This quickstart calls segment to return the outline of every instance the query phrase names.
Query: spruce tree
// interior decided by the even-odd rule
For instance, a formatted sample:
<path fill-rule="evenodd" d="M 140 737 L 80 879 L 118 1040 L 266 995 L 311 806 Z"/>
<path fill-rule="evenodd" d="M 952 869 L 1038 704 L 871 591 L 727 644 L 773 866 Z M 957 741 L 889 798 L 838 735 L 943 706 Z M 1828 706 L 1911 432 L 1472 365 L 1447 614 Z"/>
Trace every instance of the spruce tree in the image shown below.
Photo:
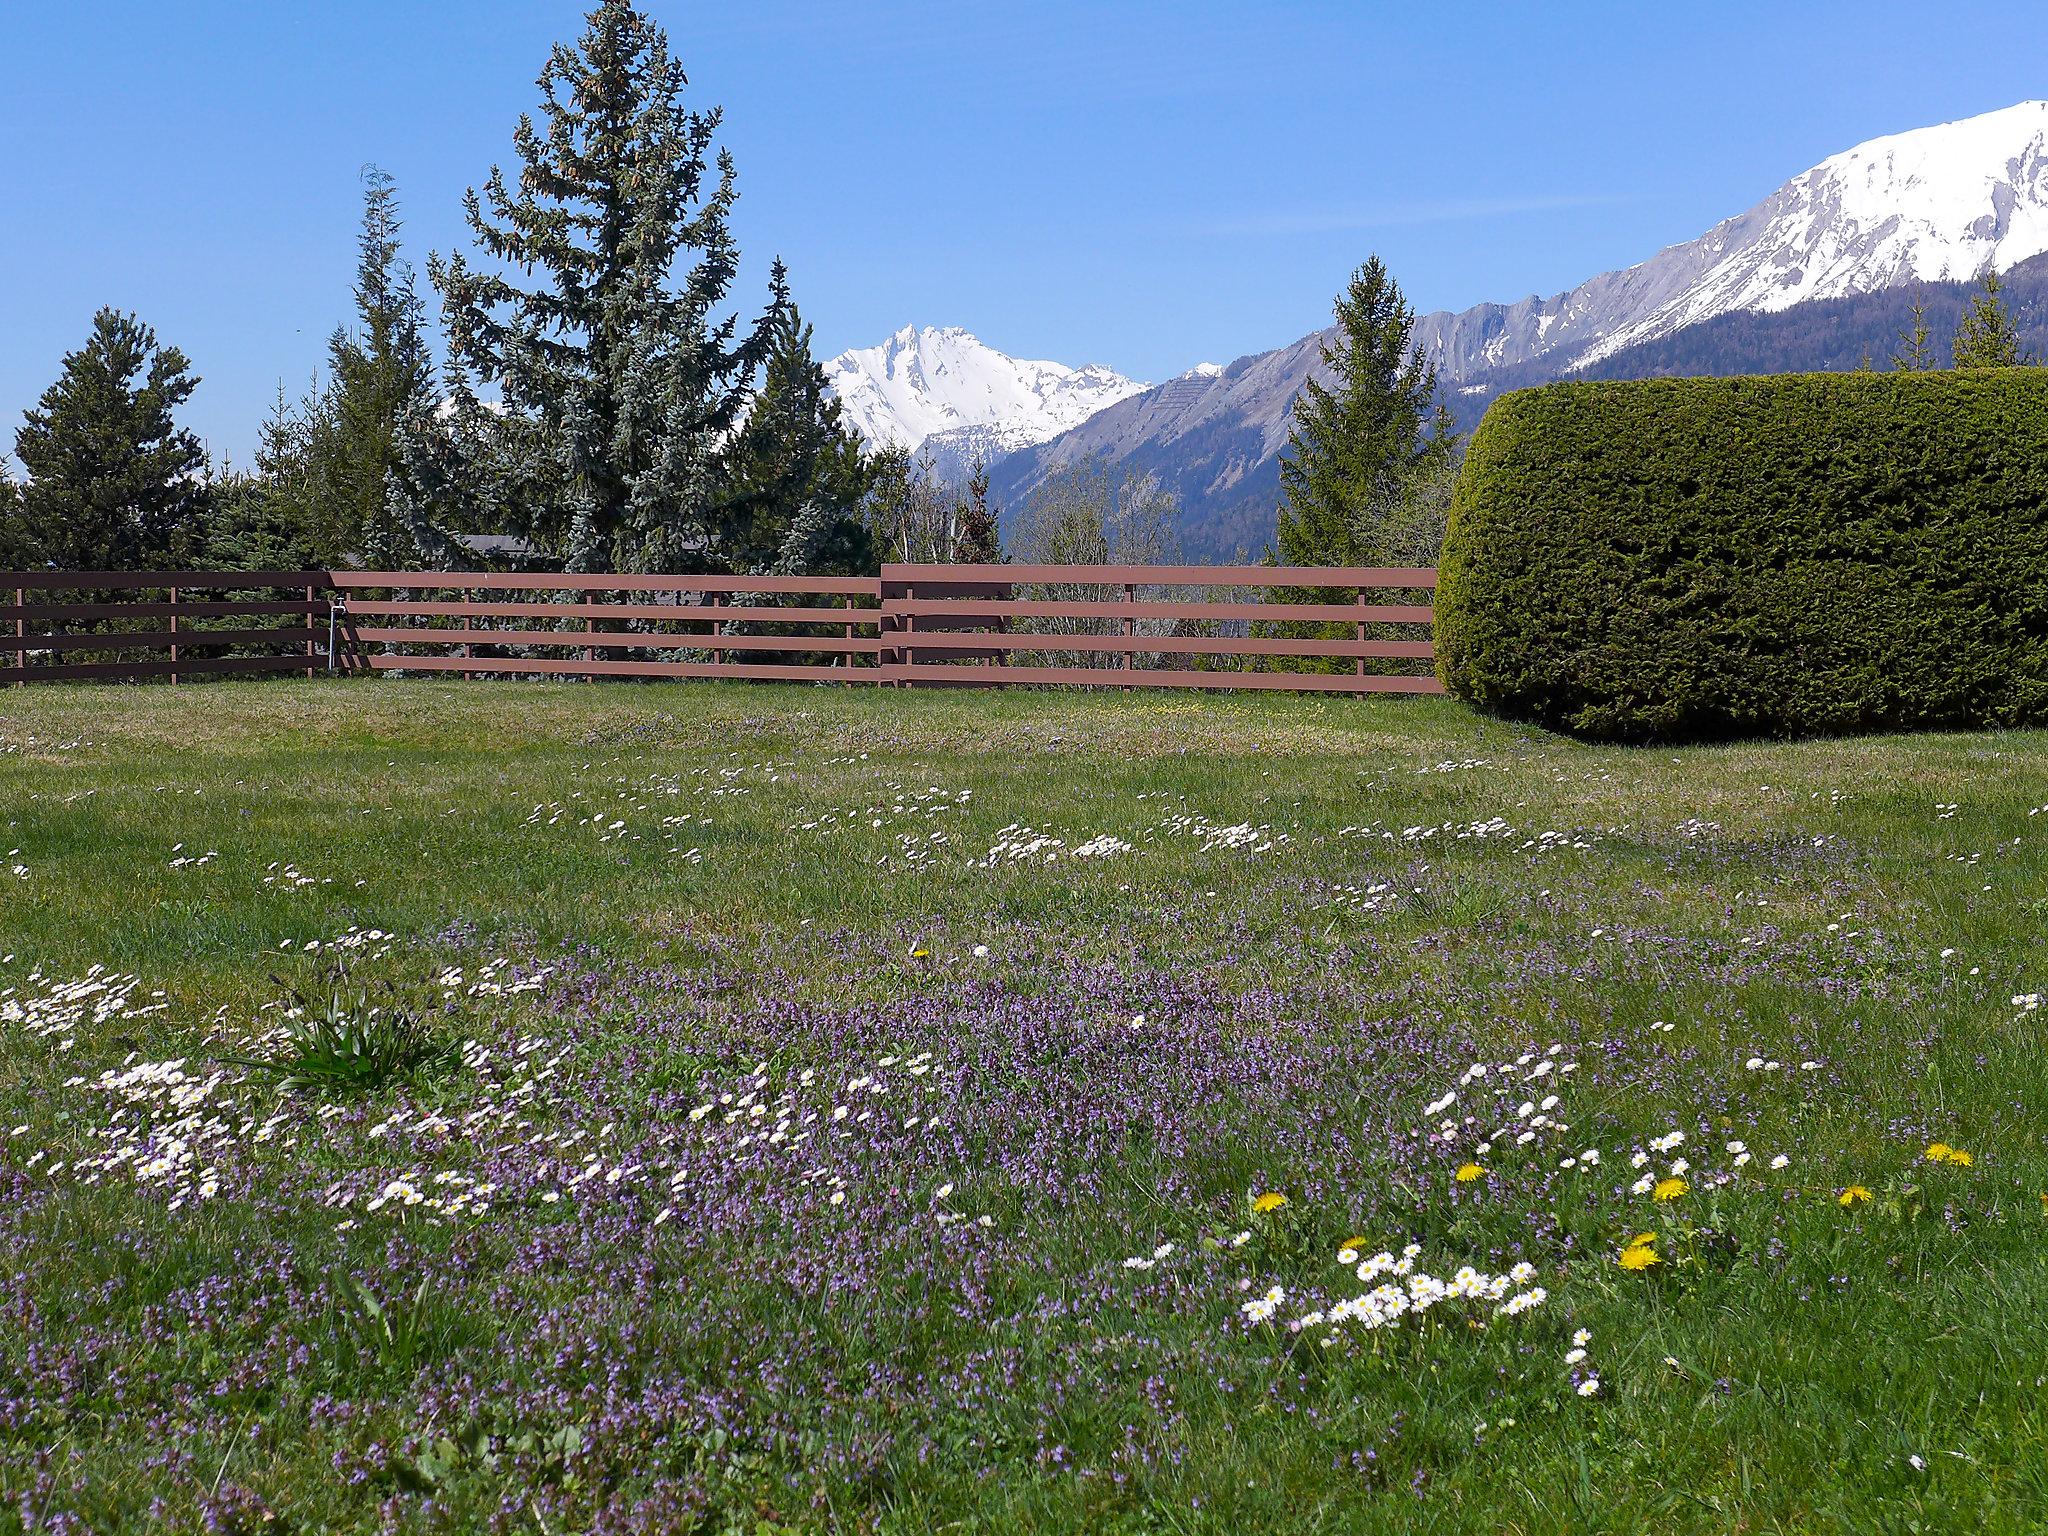
<path fill-rule="evenodd" d="M 21 489 L 4 470 L 0 470 L 0 569 L 25 570 L 41 564 L 42 559 L 38 546 L 29 536 L 22 504 Z"/>
<path fill-rule="evenodd" d="M 874 478 L 857 435 L 843 424 L 841 408 L 812 352 L 812 332 L 788 298 L 785 274 L 778 263 L 773 280 L 774 320 L 760 384 L 745 422 L 726 457 L 725 485 L 712 520 L 710 557 L 734 572 L 868 571 L 878 564 L 859 510 Z"/>
<path fill-rule="evenodd" d="M 1279 557 L 1285 565 L 1370 564 L 1380 559 L 1386 526 L 1404 517 L 1407 502 L 1432 468 L 1454 455 L 1457 441 L 1439 393 L 1435 369 L 1413 345 L 1414 314 L 1376 255 L 1356 271 L 1334 307 L 1339 336 L 1322 348 L 1322 361 L 1332 376 L 1329 385 L 1310 377 L 1294 406 L 1294 423 L 1280 468 L 1285 503 L 1278 516 Z"/>
<path fill-rule="evenodd" d="M 1002 558 L 998 515 L 989 500 L 990 480 L 985 455 L 977 450 L 971 462 L 964 496 L 959 503 L 957 545 L 955 557 L 960 563 L 975 564 L 995 563 Z"/>
<path fill-rule="evenodd" d="M 1917 294 L 1910 308 L 1912 326 L 1900 336 L 1901 349 L 1893 354 L 1892 365 L 1895 371 L 1929 371 L 1938 367 L 1926 315 L 1926 309 L 1923 296 Z"/>
<path fill-rule="evenodd" d="M 338 329 L 330 343 L 330 386 L 314 423 L 314 470 L 335 556 L 359 555 L 366 567 L 390 569 L 417 559 L 417 544 L 392 510 L 388 483 L 403 470 L 397 442 L 400 421 L 410 415 L 431 413 L 435 373 L 423 326 L 423 307 L 410 266 L 399 257 L 397 193 L 392 177 L 372 165 L 364 172 L 365 196 L 355 291 L 357 329 Z"/>
<path fill-rule="evenodd" d="M 1986 270 L 1980 292 L 1973 296 L 1961 319 L 1952 347 L 1953 362 L 1956 369 L 2012 367 L 2031 362 L 2031 355 L 2023 346 L 2002 296 L 2002 285 L 1996 270 Z"/>
<path fill-rule="evenodd" d="M 295 405 L 280 386 L 272 412 L 261 426 L 253 473 L 224 473 L 212 482 L 199 537 L 191 542 L 188 558 L 193 565 L 222 569 L 307 569 L 339 564 L 330 504 L 322 489 L 316 444 L 331 417 L 331 395 L 316 385 Z"/>
<path fill-rule="evenodd" d="M 103 307 L 94 317 L 92 336 L 82 348 L 64 357 L 61 377 L 46 390 L 15 437 L 15 453 L 31 477 L 22 497 L 22 525 L 45 561 L 61 569 L 146 569 L 169 564 L 180 544 L 197 536 L 206 506 L 205 455 L 197 436 L 177 425 L 174 414 L 197 387 L 185 355 L 175 347 L 159 347 L 153 330 L 131 315 Z"/>
<path fill-rule="evenodd" d="M 670 54 L 665 34 L 626 0 L 605 0 L 590 12 L 579 44 L 556 46 L 540 78 L 542 125 L 522 116 L 513 137 L 522 168 L 514 189 L 497 167 L 466 199 L 467 220 L 489 265 L 475 268 L 461 253 L 428 264 L 443 303 L 453 401 L 445 423 L 415 409 L 401 438 L 407 473 L 394 494 L 426 548 L 450 556 L 449 528 L 482 525 L 522 534 L 570 570 L 683 569 L 704 563 L 726 455 L 777 320 L 772 308 L 744 330 L 722 309 L 740 258 L 726 223 L 737 193 L 730 153 L 713 148 L 722 113 L 684 108 L 685 73 Z M 485 410 L 474 391 L 495 389 L 500 408 Z"/>

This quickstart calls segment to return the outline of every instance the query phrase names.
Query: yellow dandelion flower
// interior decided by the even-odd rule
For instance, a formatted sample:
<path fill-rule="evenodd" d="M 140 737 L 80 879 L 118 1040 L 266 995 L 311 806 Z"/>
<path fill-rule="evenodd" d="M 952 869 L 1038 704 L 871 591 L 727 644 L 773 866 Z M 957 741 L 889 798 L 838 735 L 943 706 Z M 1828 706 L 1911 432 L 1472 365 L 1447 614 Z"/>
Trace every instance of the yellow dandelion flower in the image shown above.
<path fill-rule="evenodd" d="M 1839 1205 L 1845 1208 L 1870 1201 L 1873 1195 L 1868 1188 L 1859 1184 L 1852 1184 L 1841 1191 L 1837 1198 Z"/>
<path fill-rule="evenodd" d="M 1618 1266 L 1629 1271 L 1640 1271 L 1661 1263 L 1661 1258 L 1652 1244 L 1632 1244 L 1621 1251 L 1617 1259 Z"/>
<path fill-rule="evenodd" d="M 1973 1166 L 1974 1160 L 1973 1155 L 1965 1149 L 1951 1149 L 1946 1160 L 1949 1164 L 1957 1166 Z"/>
<path fill-rule="evenodd" d="M 1657 1241 L 1657 1234 L 1653 1232 L 1643 1232 L 1635 1235 L 1625 1246 L 1630 1248 L 1653 1244 Z"/>
<path fill-rule="evenodd" d="M 910 957 L 914 959 L 925 959 L 930 957 L 930 952 L 927 948 L 921 947 L 916 947 L 910 953 Z"/>
<path fill-rule="evenodd" d="M 1454 1176 L 1457 1183 L 1467 1183 L 1475 1181 L 1484 1177 L 1486 1170 L 1476 1163 L 1467 1161 L 1456 1169 Z"/>
<path fill-rule="evenodd" d="M 1936 1141 L 1928 1145 L 1923 1155 L 1926 1161 L 1937 1163 L 1949 1160 L 1952 1150 L 1947 1143 Z"/>
<path fill-rule="evenodd" d="M 1661 1203 L 1674 1200 L 1685 1194 L 1689 1186 L 1684 1179 L 1676 1177 L 1668 1177 L 1657 1182 L 1652 1191 L 1653 1200 Z"/>
<path fill-rule="evenodd" d="M 1251 1208 L 1255 1214 L 1266 1214 L 1285 1206 L 1289 1201 L 1283 1193 L 1269 1191 L 1259 1195 L 1251 1202 Z"/>
<path fill-rule="evenodd" d="M 1354 1251 L 1362 1251 L 1368 1247 L 1369 1240 L 1362 1236 L 1353 1236 L 1345 1241 L 1342 1248 Z M 2048 1196 L 2043 1196 L 2044 1203 L 2048 1203 Z"/>

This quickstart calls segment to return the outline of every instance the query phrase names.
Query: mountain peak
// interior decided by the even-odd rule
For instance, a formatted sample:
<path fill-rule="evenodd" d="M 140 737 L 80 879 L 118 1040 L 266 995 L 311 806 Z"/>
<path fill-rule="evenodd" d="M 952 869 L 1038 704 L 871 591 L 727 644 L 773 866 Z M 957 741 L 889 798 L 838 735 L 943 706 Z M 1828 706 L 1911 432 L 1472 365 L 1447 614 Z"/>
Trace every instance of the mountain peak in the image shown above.
<path fill-rule="evenodd" d="M 1147 387 L 1097 363 L 1075 369 L 1055 362 L 1015 359 L 985 344 L 964 328 L 905 325 L 880 346 L 848 350 L 823 365 L 828 384 L 841 403 L 844 418 L 867 442 L 918 449 L 936 435 L 964 431 L 978 433 L 977 452 L 1005 452 L 1055 437 L 1107 405 Z"/>
<path fill-rule="evenodd" d="M 1632 267 L 1602 275 L 1554 297 L 1424 316 L 1416 336 L 1449 381 L 1546 358 L 1563 372 L 1726 313 L 1780 311 L 1811 300 L 1841 298 L 1919 282 L 1970 280 L 2048 251 L 2048 101 L 2027 101 L 1970 118 L 1875 138 L 1831 156 L 1798 175 L 1753 207 Z"/>

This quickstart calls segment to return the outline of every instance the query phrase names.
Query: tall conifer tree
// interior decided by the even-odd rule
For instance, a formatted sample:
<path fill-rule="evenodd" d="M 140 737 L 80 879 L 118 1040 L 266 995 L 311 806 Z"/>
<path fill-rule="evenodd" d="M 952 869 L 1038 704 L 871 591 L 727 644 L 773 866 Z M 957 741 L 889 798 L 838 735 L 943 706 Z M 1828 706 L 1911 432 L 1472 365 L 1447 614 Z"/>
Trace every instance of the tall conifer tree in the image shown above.
<path fill-rule="evenodd" d="M 879 561 L 859 512 L 874 475 L 857 434 L 843 424 L 841 407 L 812 351 L 812 332 L 788 297 L 785 273 L 778 263 L 773 280 L 775 321 L 759 387 L 745 422 L 727 456 L 725 486 L 712 527 L 711 555 L 730 571 L 871 571 Z"/>
<path fill-rule="evenodd" d="M 1939 367 L 1933 346 L 1923 296 L 1916 294 L 1909 311 L 1912 323 L 1909 329 L 1900 335 L 1900 349 L 1892 355 L 1892 365 L 1895 371 L 1928 371 Z"/>
<path fill-rule="evenodd" d="M 62 569 L 145 569 L 171 563 L 181 546 L 197 536 L 206 509 L 205 454 L 197 436 L 176 424 L 175 413 L 198 385 L 184 354 L 174 346 L 159 347 L 154 331 L 131 314 L 104 307 L 94 317 L 92 334 L 84 346 L 64 358 L 62 376 L 45 391 L 15 438 L 15 453 L 32 478 L 22 494 L 21 527 L 46 561 Z"/>
<path fill-rule="evenodd" d="M 605 0 L 590 12 L 579 44 L 556 46 L 540 78 L 542 124 L 522 116 L 513 137 L 522 168 L 514 187 L 498 168 L 466 200 L 467 219 L 488 265 L 474 267 L 464 255 L 429 260 L 447 331 L 452 404 L 443 422 L 416 410 L 403 437 L 409 483 L 398 488 L 399 503 L 429 548 L 448 554 L 447 528 L 489 526 L 523 534 L 570 570 L 677 569 L 703 563 L 728 452 L 754 375 L 768 354 L 776 316 L 772 308 L 744 330 L 723 307 L 740 259 L 726 223 L 736 196 L 733 160 L 713 145 L 722 113 L 684 108 L 685 76 L 662 31 L 626 0 Z M 476 389 L 496 389 L 502 409 L 486 410 Z"/>
<path fill-rule="evenodd" d="M 996 563 L 1002 556 L 998 514 L 990 500 L 990 478 L 985 455 L 977 451 L 971 462 L 964 495 L 959 502 L 957 560 L 961 563 Z"/>
<path fill-rule="evenodd" d="M 2002 284 L 1995 269 L 1985 272 L 1980 291 L 1973 296 L 1960 321 L 1951 351 L 1956 369 L 2016 367 L 2033 359 L 2023 346 L 2002 295 Z"/>
<path fill-rule="evenodd" d="M 1366 564 L 1378 559 L 1382 527 L 1400 518 L 1415 486 L 1455 453 L 1457 440 L 1438 392 L 1436 371 L 1413 344 L 1414 314 L 1377 256 L 1356 271 L 1334 307 L 1339 336 L 1322 348 L 1322 361 L 1333 377 L 1329 385 L 1311 377 L 1294 406 L 1294 423 L 1280 468 L 1285 503 L 1278 516 L 1279 557 L 1285 565 Z"/>
<path fill-rule="evenodd" d="M 417 546 L 390 506 L 389 481 L 403 469 L 397 440 L 400 422 L 410 415 L 432 412 L 435 369 L 424 334 L 423 309 L 410 265 L 401 259 L 396 184 L 388 174 L 373 166 L 364 172 L 365 196 L 355 291 L 357 327 L 337 330 L 329 345 L 331 383 L 313 444 L 320 493 L 338 553 L 356 553 L 369 568 L 391 568 L 417 559 Z"/>
<path fill-rule="evenodd" d="M 42 559 L 39 548 L 29 535 L 21 502 L 21 489 L 4 470 L 0 470 L 0 569 L 27 569 L 40 564 Z"/>

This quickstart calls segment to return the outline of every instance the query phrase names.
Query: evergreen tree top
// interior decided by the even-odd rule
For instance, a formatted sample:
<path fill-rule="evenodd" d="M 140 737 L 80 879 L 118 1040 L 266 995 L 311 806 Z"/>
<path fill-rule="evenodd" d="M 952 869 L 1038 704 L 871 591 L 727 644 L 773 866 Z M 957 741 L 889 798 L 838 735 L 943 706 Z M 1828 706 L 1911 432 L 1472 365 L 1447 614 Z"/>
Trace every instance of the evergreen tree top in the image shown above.
<path fill-rule="evenodd" d="M 788 301 L 778 266 L 766 311 L 746 327 L 723 307 L 740 259 L 726 221 L 737 196 L 732 158 L 714 144 L 722 113 L 684 105 L 685 76 L 662 31 L 627 0 L 602 0 L 576 44 L 555 46 L 540 76 L 540 119 L 522 115 L 512 135 L 521 166 L 515 185 L 498 166 L 464 200 L 468 221 L 488 265 L 474 266 L 459 253 L 428 268 L 443 297 L 452 411 L 445 428 L 414 422 L 406 460 L 421 489 L 408 497 L 407 519 L 428 547 L 449 547 L 434 530 L 451 521 L 522 534 L 570 569 L 686 568 L 707 543 L 730 447 Z M 474 390 L 495 388 L 503 411 L 484 412 Z"/>

